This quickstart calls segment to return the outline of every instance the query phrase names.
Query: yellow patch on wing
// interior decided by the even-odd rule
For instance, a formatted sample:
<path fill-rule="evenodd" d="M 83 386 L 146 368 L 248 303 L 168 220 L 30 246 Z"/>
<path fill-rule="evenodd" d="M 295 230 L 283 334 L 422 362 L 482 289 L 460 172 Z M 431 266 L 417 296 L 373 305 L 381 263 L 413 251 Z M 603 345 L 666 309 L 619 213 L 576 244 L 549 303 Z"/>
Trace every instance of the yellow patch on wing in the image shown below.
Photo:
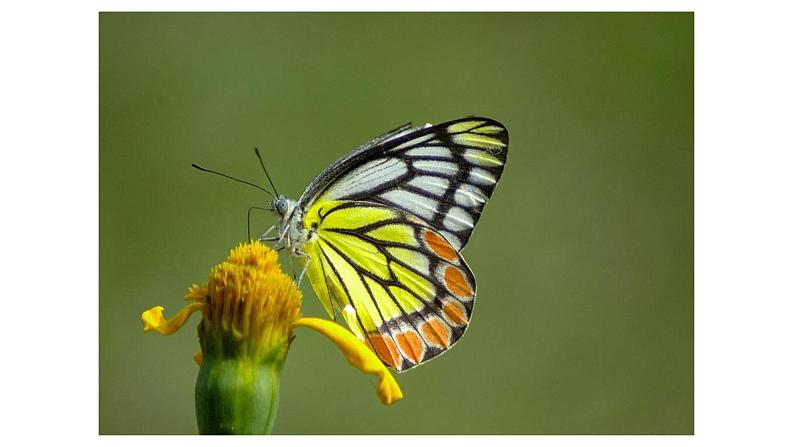
<path fill-rule="evenodd" d="M 397 279 L 402 285 L 416 293 L 418 295 L 427 299 L 430 299 L 436 295 L 436 288 L 428 279 L 400 265 L 392 263 L 392 269 Z M 424 305 L 420 305 L 414 309 L 418 310 Z"/>
<path fill-rule="evenodd" d="M 503 161 L 489 152 L 484 150 L 472 149 L 467 149 L 463 154 L 465 159 L 469 162 L 476 165 L 483 166 L 500 166 L 504 164 Z"/>
<path fill-rule="evenodd" d="M 400 309 L 381 284 L 375 281 L 370 278 L 366 278 L 366 282 L 374 298 L 378 304 L 378 307 L 385 320 L 395 319 L 403 314 Z"/>
<path fill-rule="evenodd" d="M 413 231 L 411 227 L 404 224 L 396 223 L 381 226 L 366 233 L 368 236 L 381 241 L 405 244 L 411 246 L 416 246 L 418 245 Z"/>
<path fill-rule="evenodd" d="M 419 311 L 425 307 L 425 304 L 414 295 L 402 288 L 395 286 L 390 286 L 389 290 L 403 309 L 407 312 Z"/>
<path fill-rule="evenodd" d="M 497 134 L 502 132 L 505 130 L 503 127 L 494 125 L 489 125 L 487 126 L 480 127 L 471 131 L 473 132 L 471 133 L 488 134 Z"/>
<path fill-rule="evenodd" d="M 346 207 L 338 207 L 347 202 L 343 201 L 332 201 L 324 202 L 320 201 L 309 209 L 306 214 L 305 225 L 310 228 L 315 223 L 319 223 L 321 218 L 323 228 L 350 229 L 356 229 L 360 227 L 384 220 L 395 218 L 399 215 L 395 210 L 383 207 L 360 206 Z"/>
<path fill-rule="evenodd" d="M 386 251 L 391 255 L 397 259 L 419 271 L 428 274 L 430 267 L 430 260 L 426 255 L 410 249 L 395 247 L 387 247 Z"/>
<path fill-rule="evenodd" d="M 449 133 L 456 133 L 465 132 L 470 130 L 484 123 L 484 121 L 463 121 L 451 125 L 446 128 Z"/>
<path fill-rule="evenodd" d="M 321 248 L 335 268 L 339 278 L 334 273 L 329 273 L 334 285 L 334 290 L 339 305 L 343 310 L 349 303 L 355 309 L 364 332 L 375 331 L 383 321 L 380 317 L 373 301 L 371 300 L 368 292 L 358 273 L 352 265 L 338 254 L 334 249 L 330 247 L 326 241 L 321 241 Z M 339 284 L 340 277 L 343 284 Z M 350 302 L 346 302 L 349 298 Z"/>
<path fill-rule="evenodd" d="M 365 341 L 366 339 L 364 334 L 364 330 L 358 320 L 357 314 L 351 305 L 348 305 L 343 308 L 341 313 L 349 328 L 356 336 L 360 340 Z M 338 293 L 343 293 L 343 291 L 339 290 Z"/>
<path fill-rule="evenodd" d="M 453 135 L 452 139 L 454 143 L 485 149 L 493 149 L 506 147 L 506 144 L 499 140 L 485 135 L 473 134 L 460 134 L 458 135 Z"/>
<path fill-rule="evenodd" d="M 326 282 L 326 275 L 331 277 L 332 273 L 324 258 L 319 249 L 319 244 L 317 239 L 316 239 L 305 244 L 302 250 L 309 256 L 307 258 L 303 258 L 303 262 L 306 267 L 306 273 L 313 290 L 314 290 L 323 307 L 330 317 L 334 317 L 334 313 L 331 294 L 328 286 Z"/>
<path fill-rule="evenodd" d="M 337 232 L 321 230 L 320 235 L 323 240 L 334 245 L 338 249 L 352 258 L 354 262 L 367 271 L 376 275 L 381 278 L 386 279 L 390 278 L 386 257 L 372 244 L 352 235 L 337 233 Z"/>

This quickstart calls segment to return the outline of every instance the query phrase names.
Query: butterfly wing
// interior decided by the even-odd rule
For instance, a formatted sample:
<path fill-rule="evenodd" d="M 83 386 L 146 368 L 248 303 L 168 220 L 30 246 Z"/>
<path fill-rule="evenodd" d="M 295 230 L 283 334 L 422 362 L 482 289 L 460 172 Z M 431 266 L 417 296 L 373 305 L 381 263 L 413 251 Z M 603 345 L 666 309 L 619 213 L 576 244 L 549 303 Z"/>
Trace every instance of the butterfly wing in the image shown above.
<path fill-rule="evenodd" d="M 318 201 L 307 213 L 305 222 L 317 231 L 303 249 L 311 259 L 306 269 L 314 289 L 323 301 L 339 308 L 348 325 L 359 338 L 371 347 L 384 363 L 401 372 L 427 361 L 444 352 L 463 335 L 473 309 L 476 287 L 474 276 L 460 255 L 442 235 L 427 223 L 406 212 L 391 206 L 370 202 L 348 201 Z"/>
<path fill-rule="evenodd" d="M 299 202 L 305 210 L 316 202 L 343 200 L 376 202 L 404 211 L 422 219 L 438 230 L 456 250 L 461 250 L 466 244 L 503 171 L 507 157 L 508 133 L 505 127 L 491 118 L 471 117 L 452 121 L 438 125 L 412 129 L 408 126 L 404 126 L 375 139 L 355 150 L 324 170 L 302 195 Z"/>

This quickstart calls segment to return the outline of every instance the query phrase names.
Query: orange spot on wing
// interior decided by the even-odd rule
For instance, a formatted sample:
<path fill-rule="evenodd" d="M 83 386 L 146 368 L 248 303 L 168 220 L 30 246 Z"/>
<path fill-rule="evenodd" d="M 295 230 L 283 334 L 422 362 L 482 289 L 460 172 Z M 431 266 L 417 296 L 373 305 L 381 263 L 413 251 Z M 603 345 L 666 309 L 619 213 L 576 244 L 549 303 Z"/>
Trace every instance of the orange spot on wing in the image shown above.
<path fill-rule="evenodd" d="M 428 248 L 441 258 L 451 262 L 456 262 L 458 258 L 458 255 L 455 249 L 439 234 L 429 229 L 423 229 L 423 236 Z"/>
<path fill-rule="evenodd" d="M 395 338 L 400 348 L 407 358 L 417 365 L 424 355 L 424 346 L 422 341 L 418 334 L 415 330 L 411 329 L 395 336 Z"/>
<path fill-rule="evenodd" d="M 453 301 L 448 301 L 443 304 L 442 311 L 447 320 L 453 324 L 458 326 L 467 324 L 468 322 L 465 309 L 460 303 Z"/>
<path fill-rule="evenodd" d="M 376 354 L 383 361 L 390 367 L 395 368 L 400 358 L 393 340 L 388 337 L 384 337 L 378 334 L 371 334 L 366 342 L 366 343 Z"/>
<path fill-rule="evenodd" d="M 451 332 L 446 324 L 434 318 L 424 323 L 420 326 L 420 331 L 423 337 L 432 344 L 446 348 L 450 346 L 450 338 Z"/>
<path fill-rule="evenodd" d="M 458 297 L 463 298 L 471 297 L 473 295 L 473 291 L 462 271 L 452 265 L 446 267 L 444 274 L 444 283 L 448 290 Z"/>

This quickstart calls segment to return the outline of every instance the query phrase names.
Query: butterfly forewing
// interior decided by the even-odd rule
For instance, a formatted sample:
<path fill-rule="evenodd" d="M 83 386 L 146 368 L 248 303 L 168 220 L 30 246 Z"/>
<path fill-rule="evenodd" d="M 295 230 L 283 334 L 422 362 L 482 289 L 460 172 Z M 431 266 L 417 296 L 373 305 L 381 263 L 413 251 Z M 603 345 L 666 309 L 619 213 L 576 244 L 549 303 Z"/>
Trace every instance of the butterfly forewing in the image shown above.
<path fill-rule="evenodd" d="M 306 221 L 317 229 L 317 243 L 306 246 L 312 261 L 308 268 L 313 286 L 340 310 L 347 323 L 360 339 L 370 346 L 383 362 L 399 371 L 405 370 L 429 360 L 445 351 L 463 335 L 473 309 L 476 287 L 474 276 L 456 249 L 429 224 L 402 210 L 377 203 L 353 201 L 318 202 L 308 211 Z"/>
<path fill-rule="evenodd" d="M 301 197 L 301 203 L 309 206 L 315 202 L 339 200 L 366 201 L 376 202 L 404 211 L 420 218 L 439 231 L 455 249 L 460 250 L 465 246 L 502 173 L 507 158 L 508 134 L 504 126 L 492 119 L 472 117 L 428 127 L 413 129 L 404 126 L 373 140 L 326 169 Z"/>

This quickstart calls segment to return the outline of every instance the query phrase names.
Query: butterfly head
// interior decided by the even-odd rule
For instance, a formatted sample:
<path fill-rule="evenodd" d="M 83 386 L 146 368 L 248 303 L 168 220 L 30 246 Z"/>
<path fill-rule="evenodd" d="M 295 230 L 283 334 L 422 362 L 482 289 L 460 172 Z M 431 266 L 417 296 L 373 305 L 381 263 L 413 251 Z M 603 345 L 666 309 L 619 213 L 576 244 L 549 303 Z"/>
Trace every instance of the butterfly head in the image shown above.
<path fill-rule="evenodd" d="M 288 213 L 294 205 L 290 203 L 291 201 L 285 197 L 280 195 L 273 199 L 271 205 L 274 212 L 279 219 L 283 219 Z"/>

